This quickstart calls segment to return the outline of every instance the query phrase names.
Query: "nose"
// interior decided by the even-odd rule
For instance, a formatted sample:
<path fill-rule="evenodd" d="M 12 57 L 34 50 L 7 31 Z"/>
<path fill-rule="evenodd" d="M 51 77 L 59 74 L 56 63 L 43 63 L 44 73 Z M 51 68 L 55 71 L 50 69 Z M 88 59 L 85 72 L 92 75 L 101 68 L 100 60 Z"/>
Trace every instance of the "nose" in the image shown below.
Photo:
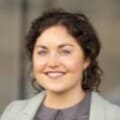
<path fill-rule="evenodd" d="M 59 67 L 60 64 L 58 55 L 56 54 L 51 54 L 48 59 L 48 66 L 51 68 L 55 68 Z"/>

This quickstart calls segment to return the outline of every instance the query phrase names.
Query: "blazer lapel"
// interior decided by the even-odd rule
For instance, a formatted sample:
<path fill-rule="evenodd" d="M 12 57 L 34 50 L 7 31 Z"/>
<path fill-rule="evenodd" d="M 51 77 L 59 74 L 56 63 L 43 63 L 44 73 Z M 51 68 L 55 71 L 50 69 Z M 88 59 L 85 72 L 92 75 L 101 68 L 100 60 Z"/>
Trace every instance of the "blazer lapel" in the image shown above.
<path fill-rule="evenodd" d="M 104 112 L 105 114 L 104 103 L 105 103 L 103 98 L 95 92 L 92 92 L 91 102 L 90 113 L 90 120 L 105 120 L 105 115 Z"/>
<path fill-rule="evenodd" d="M 18 120 L 33 120 L 35 115 L 37 111 L 45 96 L 45 92 L 43 92 L 39 94 L 26 102 L 28 102 L 28 104 L 26 106 L 24 111 L 18 116 L 17 117 Z M 105 103 L 102 97 L 95 92 L 92 92 L 91 100 L 90 113 L 90 119 L 88 120 L 105 120 L 105 114 L 104 116 L 105 111 L 104 104 Z"/>
<path fill-rule="evenodd" d="M 45 92 L 43 92 L 41 93 L 29 100 L 28 99 L 28 104 L 27 104 L 25 109 L 18 118 L 18 119 L 23 120 L 33 120 L 35 115 L 37 111 L 45 96 Z"/>

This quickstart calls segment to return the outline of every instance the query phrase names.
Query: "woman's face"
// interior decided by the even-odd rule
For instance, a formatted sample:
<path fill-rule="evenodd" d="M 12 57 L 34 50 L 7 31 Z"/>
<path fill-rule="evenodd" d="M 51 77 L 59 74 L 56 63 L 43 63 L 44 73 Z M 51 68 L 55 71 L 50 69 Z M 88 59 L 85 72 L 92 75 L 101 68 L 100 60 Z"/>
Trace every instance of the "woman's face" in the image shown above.
<path fill-rule="evenodd" d="M 33 54 L 33 72 L 36 79 L 39 85 L 46 89 L 47 91 L 58 92 L 64 92 L 69 90 L 73 90 L 81 88 L 81 83 L 83 72 L 88 66 L 89 65 L 89 61 L 85 59 L 82 49 L 78 44 L 74 38 L 68 33 L 65 27 L 61 26 L 54 26 L 45 30 L 37 39 L 34 47 Z"/>

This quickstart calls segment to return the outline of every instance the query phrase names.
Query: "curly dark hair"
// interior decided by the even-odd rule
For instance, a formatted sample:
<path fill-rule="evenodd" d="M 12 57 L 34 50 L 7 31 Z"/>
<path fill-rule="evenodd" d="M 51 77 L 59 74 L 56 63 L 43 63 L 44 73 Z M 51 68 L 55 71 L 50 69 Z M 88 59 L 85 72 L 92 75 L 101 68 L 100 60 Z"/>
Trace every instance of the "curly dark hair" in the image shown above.
<path fill-rule="evenodd" d="M 73 36 L 78 44 L 82 47 L 84 54 L 86 58 L 89 58 L 90 62 L 90 64 L 86 70 L 85 71 L 85 75 L 83 76 L 82 85 L 83 90 L 92 90 L 99 91 L 99 86 L 101 82 L 102 70 L 99 66 L 97 59 L 98 56 L 100 52 L 101 46 L 100 42 L 96 33 L 96 32 L 88 19 L 84 14 L 80 13 L 75 13 L 67 12 L 62 9 L 58 9 L 60 10 L 52 10 L 48 12 L 44 12 L 43 15 L 34 20 L 28 33 L 26 37 L 26 48 L 28 56 L 31 62 L 32 62 L 32 58 L 34 46 L 38 37 L 47 29 L 52 26 L 58 26 L 56 25 L 64 26 L 67 30 L 69 34 Z M 33 78 L 32 83 L 33 87 L 39 90 L 34 84 L 36 80 L 34 79 Z M 41 86 L 39 86 L 40 88 L 41 91 Z"/>

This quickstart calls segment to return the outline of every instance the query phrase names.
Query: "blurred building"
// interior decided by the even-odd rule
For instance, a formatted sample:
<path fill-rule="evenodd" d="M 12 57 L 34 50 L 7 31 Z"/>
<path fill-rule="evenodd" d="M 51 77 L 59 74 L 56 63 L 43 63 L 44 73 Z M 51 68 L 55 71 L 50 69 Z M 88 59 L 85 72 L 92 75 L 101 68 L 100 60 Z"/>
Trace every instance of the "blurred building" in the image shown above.
<path fill-rule="evenodd" d="M 120 34 L 120 0 L 99 0 L 101 1 L 95 0 L 57 0 L 1 0 L 0 3 L 0 113 L 3 111 L 7 104 L 14 100 L 19 99 L 23 99 L 31 96 L 35 93 L 31 86 L 28 77 L 27 67 L 26 60 L 25 56 L 23 54 L 24 52 L 23 48 L 25 35 L 29 27 L 32 20 L 38 16 L 45 10 L 53 8 L 63 8 L 66 10 L 71 11 L 84 12 L 88 16 L 95 27 L 102 43 L 102 48 L 101 55 L 99 58 L 100 63 L 104 71 L 103 80 L 101 86 L 101 91 L 104 96 L 112 102 L 120 105 L 120 72 Z"/>

